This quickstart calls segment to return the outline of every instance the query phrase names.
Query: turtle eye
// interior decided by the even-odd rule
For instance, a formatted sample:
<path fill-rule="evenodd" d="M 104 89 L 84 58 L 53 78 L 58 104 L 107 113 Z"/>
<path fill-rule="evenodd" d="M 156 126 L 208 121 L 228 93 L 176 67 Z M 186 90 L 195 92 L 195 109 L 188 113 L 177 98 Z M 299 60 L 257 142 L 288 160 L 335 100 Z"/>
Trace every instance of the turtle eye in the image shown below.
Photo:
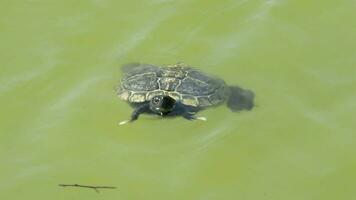
<path fill-rule="evenodd" d="M 160 100 L 158 98 L 154 98 L 153 101 L 154 104 L 159 104 Z"/>

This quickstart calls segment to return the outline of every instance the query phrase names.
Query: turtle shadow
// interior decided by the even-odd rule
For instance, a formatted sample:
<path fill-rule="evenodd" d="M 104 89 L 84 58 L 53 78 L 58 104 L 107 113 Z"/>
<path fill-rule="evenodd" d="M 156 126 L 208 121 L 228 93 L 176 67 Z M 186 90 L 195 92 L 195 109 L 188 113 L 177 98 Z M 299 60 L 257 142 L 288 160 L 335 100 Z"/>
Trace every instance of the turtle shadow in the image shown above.
<path fill-rule="evenodd" d="M 133 62 L 131 63 L 127 63 L 121 66 L 121 71 L 125 73 L 129 72 L 136 69 L 140 68 L 143 66 L 139 63 L 137 62 Z"/>
<path fill-rule="evenodd" d="M 227 101 L 227 105 L 230 110 L 234 112 L 237 112 L 245 110 L 249 111 L 253 109 L 255 107 L 254 100 L 255 95 L 253 91 L 241 88 L 242 87 L 234 86 L 229 86 L 230 91 L 230 95 Z"/>

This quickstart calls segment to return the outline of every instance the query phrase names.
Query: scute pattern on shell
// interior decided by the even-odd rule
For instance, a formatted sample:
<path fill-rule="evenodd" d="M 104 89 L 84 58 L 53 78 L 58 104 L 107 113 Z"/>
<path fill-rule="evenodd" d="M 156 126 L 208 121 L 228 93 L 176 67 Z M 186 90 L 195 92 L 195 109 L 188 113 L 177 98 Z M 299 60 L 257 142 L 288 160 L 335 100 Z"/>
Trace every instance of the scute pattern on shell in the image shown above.
<path fill-rule="evenodd" d="M 125 66 L 124 71 L 125 75 L 121 81 L 121 83 L 117 89 L 117 93 L 120 98 L 131 103 L 138 103 L 151 100 L 154 96 L 161 95 L 166 95 L 170 96 L 176 100 L 181 102 L 186 105 L 198 107 L 205 107 L 219 104 L 225 100 L 228 90 L 224 81 L 219 79 L 213 78 L 206 75 L 183 64 L 178 64 L 171 66 L 161 67 L 145 64 L 132 64 L 129 66 Z"/>

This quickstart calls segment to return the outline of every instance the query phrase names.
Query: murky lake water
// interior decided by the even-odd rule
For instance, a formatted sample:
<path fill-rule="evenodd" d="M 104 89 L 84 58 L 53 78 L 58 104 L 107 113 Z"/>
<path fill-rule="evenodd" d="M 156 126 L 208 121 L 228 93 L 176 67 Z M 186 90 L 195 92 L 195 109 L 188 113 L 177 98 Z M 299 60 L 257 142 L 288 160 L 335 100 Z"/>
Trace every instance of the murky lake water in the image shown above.
<path fill-rule="evenodd" d="M 275 199 L 351 199 L 355 197 L 355 151 L 356 65 L 356 13 L 356 2 L 351 0 L 339 1 L 240 0 L 236 1 L 173 1 L 167 0 L 133 1 L 97 0 L 87 1 L 57 1 L 31 0 L 3 2 L 0 9 L 1 44 L 0 75 L 0 147 L 0 199 L 169 199 L 243 199 L 248 200 Z M 198 113 L 208 118 L 207 122 L 192 122 L 180 118 L 160 120 L 151 116 L 142 116 L 136 123 L 118 127 L 117 122 L 129 118 L 132 110 L 126 103 L 118 100 L 113 89 L 121 75 L 119 65 L 130 62 L 142 62 L 154 64 L 170 64 L 183 61 L 205 72 L 223 78 L 229 85 L 238 85 L 256 92 L 256 108 L 249 112 L 231 113 L 225 105 Z M 90 189 L 57 187 L 59 183 L 116 186 L 116 190 L 102 190 L 99 195 Z"/>

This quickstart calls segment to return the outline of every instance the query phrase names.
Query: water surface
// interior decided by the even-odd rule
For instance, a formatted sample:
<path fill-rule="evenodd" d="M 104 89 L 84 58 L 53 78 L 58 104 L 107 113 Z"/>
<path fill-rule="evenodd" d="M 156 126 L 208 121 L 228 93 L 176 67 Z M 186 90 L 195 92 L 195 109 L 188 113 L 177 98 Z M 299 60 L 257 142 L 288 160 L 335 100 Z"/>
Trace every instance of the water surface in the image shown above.
<path fill-rule="evenodd" d="M 103 199 L 243 199 L 248 200 L 275 199 L 350 199 L 355 196 L 355 121 L 356 96 L 355 89 L 356 3 L 350 0 L 338 1 L 241 0 L 237 1 L 180 1 L 166 0 L 132 1 L 99 0 L 85 1 L 58 1 L 31 0 L 3 2 L 0 11 L 1 42 L 0 53 L 0 139 L 0 199 L 97 199 L 99 195 Z M 118 100 L 113 89 L 121 75 L 119 65 L 136 61 L 155 64 L 170 64 L 183 61 L 205 72 L 222 78 L 229 84 L 251 89 L 256 93 L 256 107 L 250 112 L 232 113 L 224 105 L 198 114 L 208 118 L 208 122 L 191 122 L 181 118 L 162 120 L 149 116 L 142 116 L 136 123 L 118 127 L 118 122 L 128 118 L 132 110 L 126 103 Z M 59 183 L 116 186 L 116 190 L 102 190 L 100 194 L 88 189 L 57 187 Z"/>

